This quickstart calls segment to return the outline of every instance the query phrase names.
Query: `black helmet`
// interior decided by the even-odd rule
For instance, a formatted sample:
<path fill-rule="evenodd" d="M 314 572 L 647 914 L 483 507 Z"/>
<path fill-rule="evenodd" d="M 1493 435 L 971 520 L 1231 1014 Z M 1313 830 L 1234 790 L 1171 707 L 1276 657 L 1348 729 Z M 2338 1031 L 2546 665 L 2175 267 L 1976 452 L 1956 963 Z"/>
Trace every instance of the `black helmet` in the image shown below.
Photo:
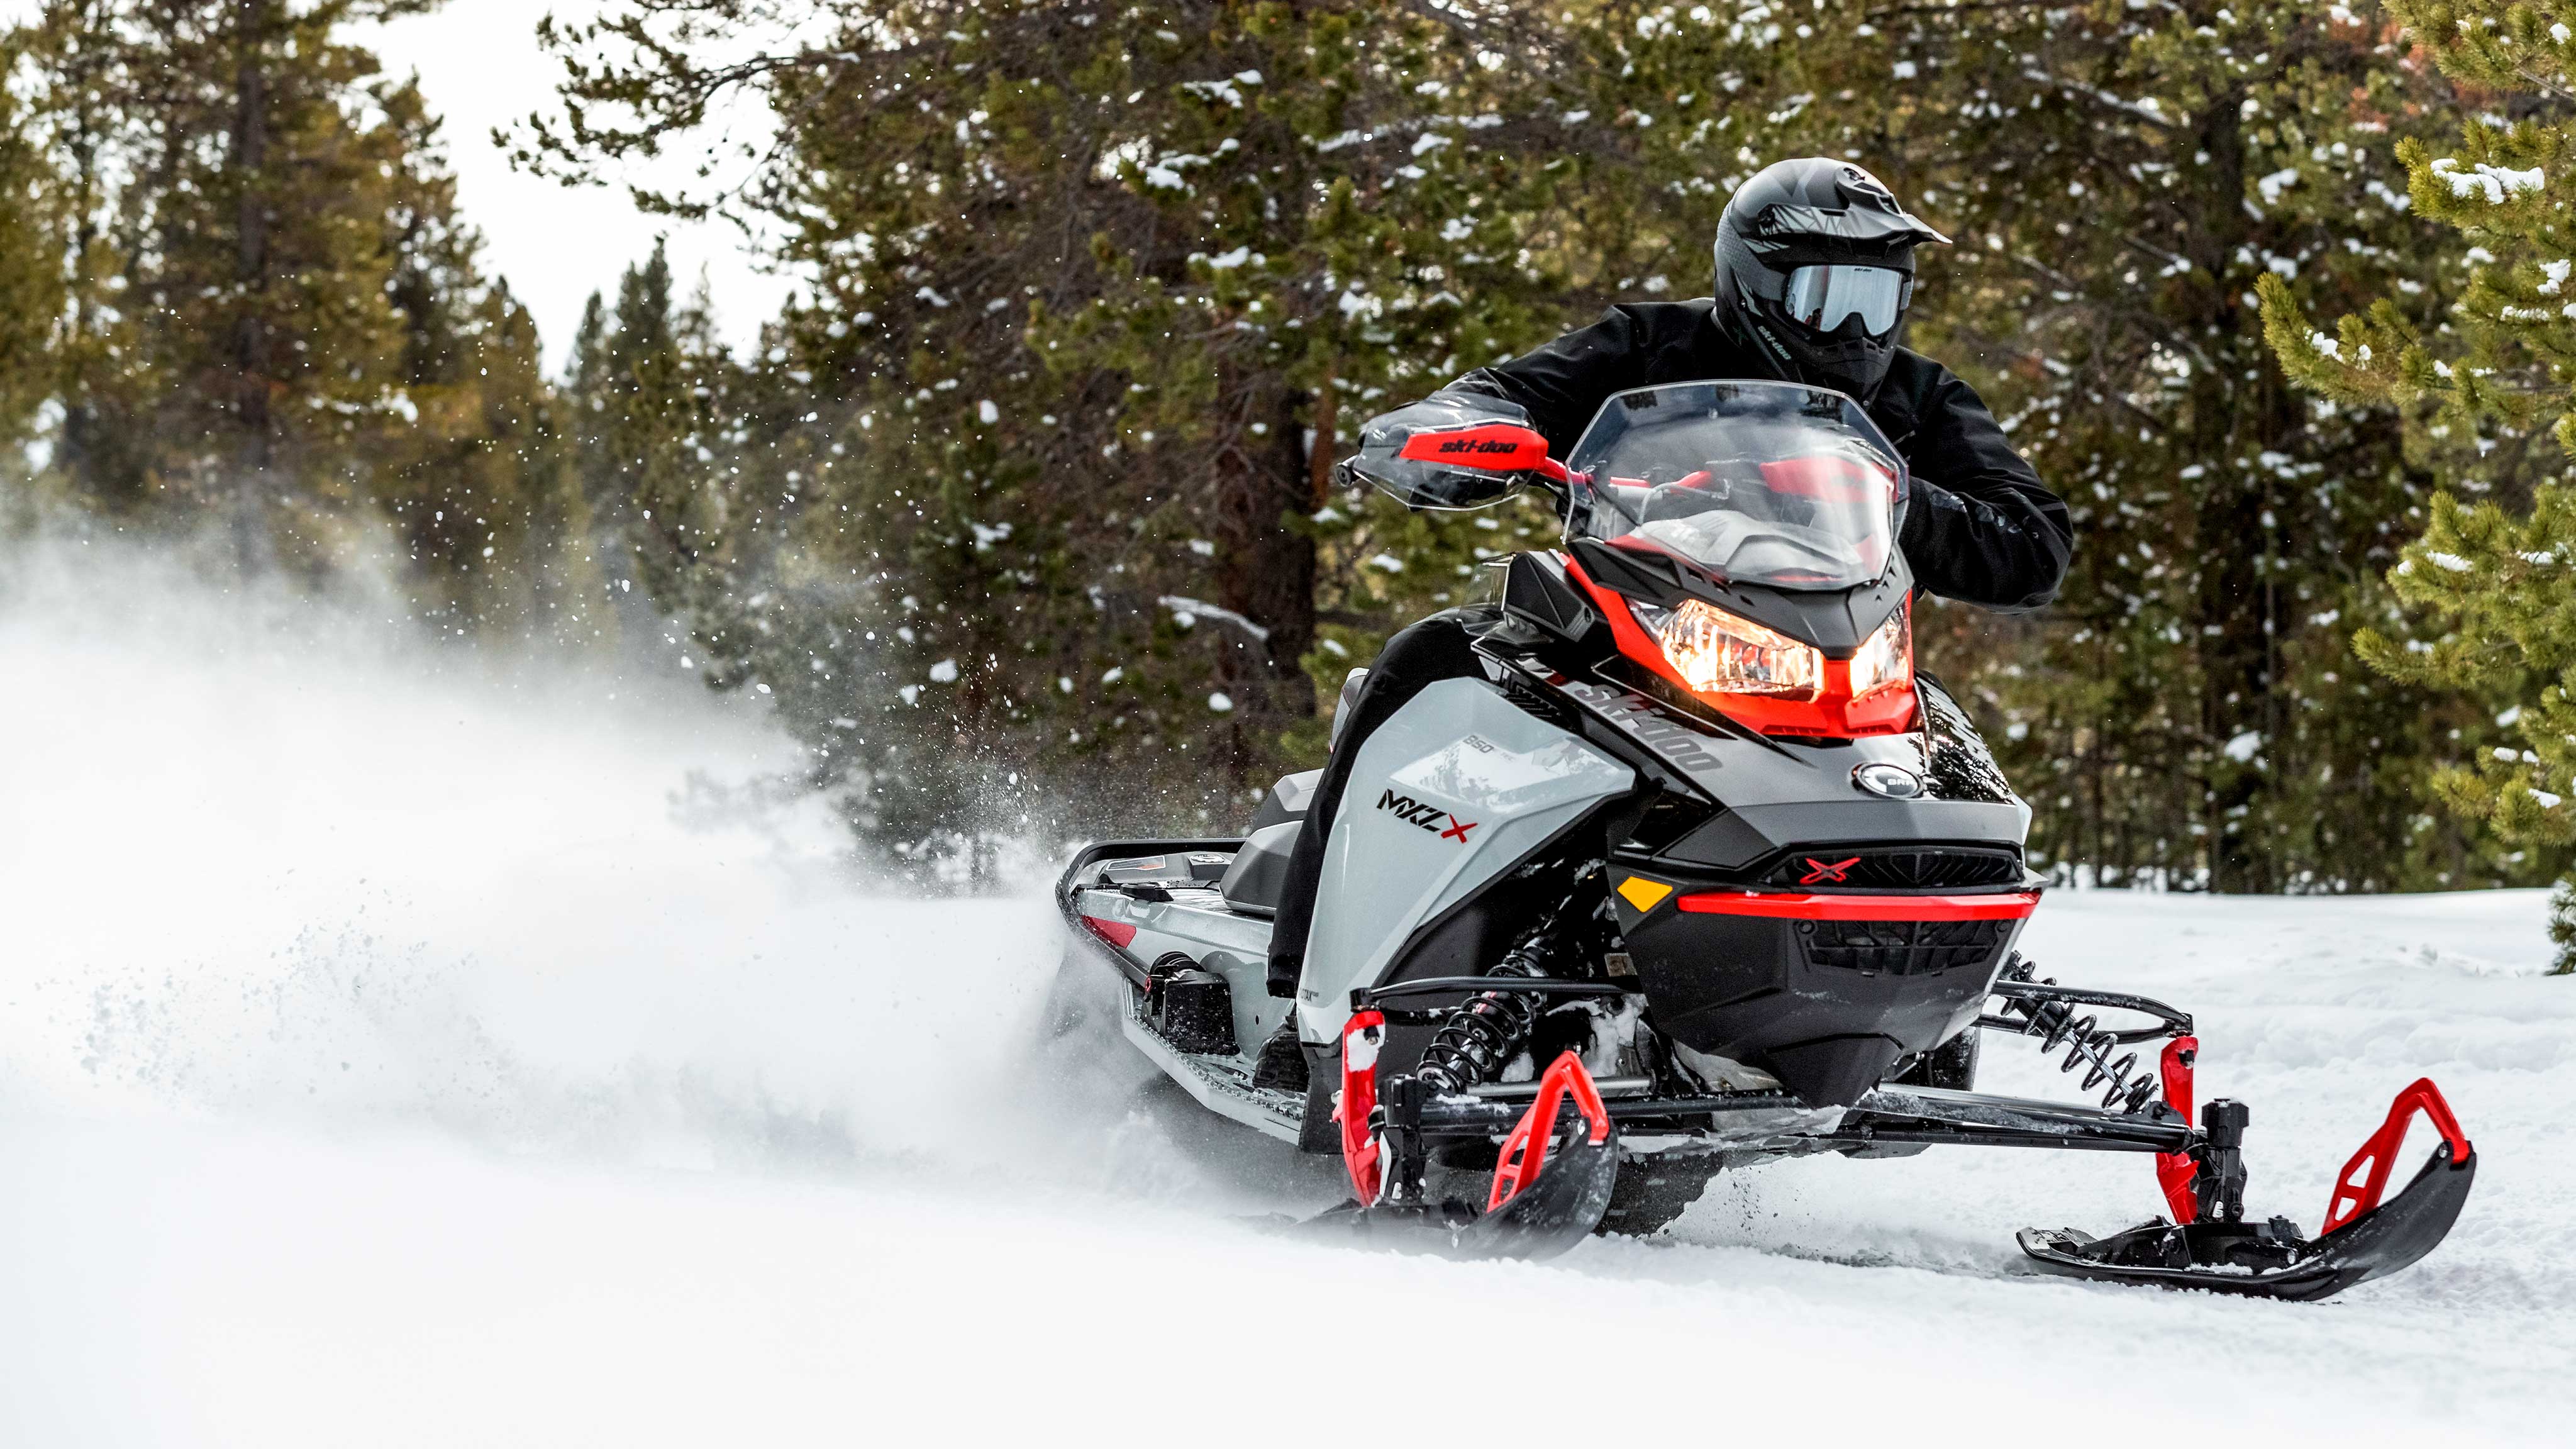
<path fill-rule="evenodd" d="M 1903 209 L 1886 186 L 1859 166 L 1822 157 L 1776 162 L 1743 183 L 1724 210 L 1715 243 L 1715 313 L 1722 326 L 1766 355 L 1791 380 L 1836 389 L 1865 402 L 1875 393 L 1892 360 L 1896 331 L 1913 293 L 1915 245 L 1949 240 Z"/>

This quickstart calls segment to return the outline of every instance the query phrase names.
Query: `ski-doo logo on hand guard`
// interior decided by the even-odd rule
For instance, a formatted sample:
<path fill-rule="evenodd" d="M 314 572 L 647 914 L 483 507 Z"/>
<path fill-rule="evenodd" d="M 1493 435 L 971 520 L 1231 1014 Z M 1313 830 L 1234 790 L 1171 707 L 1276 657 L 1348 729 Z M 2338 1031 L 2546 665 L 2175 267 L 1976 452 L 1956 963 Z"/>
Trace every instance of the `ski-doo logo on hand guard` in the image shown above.
<path fill-rule="evenodd" d="M 1421 802 L 1387 788 L 1375 808 L 1393 813 L 1401 820 L 1449 840 L 1466 843 L 1470 832 L 1481 822 L 1467 822 L 1439 807 Z"/>

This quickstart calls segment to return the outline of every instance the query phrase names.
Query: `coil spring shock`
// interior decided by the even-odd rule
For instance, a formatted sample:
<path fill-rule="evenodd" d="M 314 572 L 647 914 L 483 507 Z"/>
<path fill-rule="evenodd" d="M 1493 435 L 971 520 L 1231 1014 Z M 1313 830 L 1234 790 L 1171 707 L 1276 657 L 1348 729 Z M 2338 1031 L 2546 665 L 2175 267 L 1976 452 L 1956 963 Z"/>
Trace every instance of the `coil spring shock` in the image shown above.
<path fill-rule="evenodd" d="M 2141 1111 L 2159 1089 L 2153 1073 L 2140 1073 L 2138 1053 L 2130 1052 L 2113 1061 L 2110 1053 L 2121 1044 L 2113 1033 L 2099 1028 L 2096 1016 L 2076 1017 L 2074 1005 L 2063 1001 L 2007 999 L 2004 1006 L 2005 1015 L 2022 1018 L 2024 1033 L 2042 1038 L 2041 1053 L 2055 1053 L 2062 1044 L 2067 1048 L 2060 1072 L 2073 1072 L 2079 1065 L 2086 1069 L 2079 1090 L 2089 1092 L 2108 1083 L 2101 1103 L 2105 1108 L 2133 1112 Z M 2033 982 L 2035 968 L 2029 961 L 2018 960 L 2004 972 L 2008 980 Z M 2034 984 L 2057 985 L 2053 977 Z"/>
<path fill-rule="evenodd" d="M 1525 993 L 1487 990 L 1472 997 L 1447 1017 L 1423 1051 L 1416 1075 L 1437 1092 L 1458 1093 L 1494 1079 L 1531 1038 L 1542 1006 L 1541 998 Z M 1486 976 L 1543 979 L 1548 973 L 1542 964 L 1553 921 L 1524 937 Z"/>

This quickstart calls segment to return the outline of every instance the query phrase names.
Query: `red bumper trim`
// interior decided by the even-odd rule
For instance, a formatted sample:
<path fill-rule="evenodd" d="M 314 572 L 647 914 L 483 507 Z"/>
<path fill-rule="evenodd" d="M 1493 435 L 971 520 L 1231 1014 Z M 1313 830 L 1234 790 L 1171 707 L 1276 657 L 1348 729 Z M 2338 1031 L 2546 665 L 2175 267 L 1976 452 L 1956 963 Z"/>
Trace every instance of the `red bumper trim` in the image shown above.
<path fill-rule="evenodd" d="M 1829 895 L 1719 891 L 1683 896 L 1675 905 L 1682 912 L 1812 920 L 1917 921 L 2021 920 L 2031 916 L 2040 897 L 2036 891 L 1983 895 Z"/>

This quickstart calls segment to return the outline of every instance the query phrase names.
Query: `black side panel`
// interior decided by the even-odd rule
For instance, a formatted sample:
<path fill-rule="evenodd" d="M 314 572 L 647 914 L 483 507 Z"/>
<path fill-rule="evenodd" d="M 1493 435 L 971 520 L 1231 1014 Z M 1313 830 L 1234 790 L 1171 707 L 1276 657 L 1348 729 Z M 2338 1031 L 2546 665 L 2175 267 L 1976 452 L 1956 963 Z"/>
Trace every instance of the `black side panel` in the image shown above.
<path fill-rule="evenodd" d="M 1857 1102 L 1884 1078 L 1904 1052 L 1897 1041 L 1884 1035 L 1860 1035 L 1813 1040 L 1775 1049 L 1769 1055 L 1771 1070 L 1804 1101 L 1813 1105 L 1848 1106 Z"/>
<path fill-rule="evenodd" d="M 1552 552 L 1525 552 L 1512 556 L 1507 569 L 1504 590 L 1505 611 L 1557 639 L 1569 643 L 1582 643 L 1605 623 L 1566 576 L 1561 558 Z"/>
<path fill-rule="evenodd" d="M 1743 828 L 1764 837 L 1772 849 L 1854 843 L 1909 841 L 1979 843 L 2003 850 L 2017 849 L 2025 831 L 2017 807 L 1938 800 L 1891 801 L 1878 799 L 1846 786 L 1843 798 L 1739 805 L 1731 813 Z"/>
<path fill-rule="evenodd" d="M 2013 798 L 2009 783 L 1963 707 L 1937 679 L 1920 675 L 1918 691 L 1926 750 L 1925 780 L 1931 794 L 1941 799 L 2008 804 Z"/>
<path fill-rule="evenodd" d="M 1777 849 L 1771 839 L 1732 811 L 1721 812 L 1663 852 L 1664 858 L 1682 864 L 1712 868 L 1731 873 L 1742 869 Z"/>

